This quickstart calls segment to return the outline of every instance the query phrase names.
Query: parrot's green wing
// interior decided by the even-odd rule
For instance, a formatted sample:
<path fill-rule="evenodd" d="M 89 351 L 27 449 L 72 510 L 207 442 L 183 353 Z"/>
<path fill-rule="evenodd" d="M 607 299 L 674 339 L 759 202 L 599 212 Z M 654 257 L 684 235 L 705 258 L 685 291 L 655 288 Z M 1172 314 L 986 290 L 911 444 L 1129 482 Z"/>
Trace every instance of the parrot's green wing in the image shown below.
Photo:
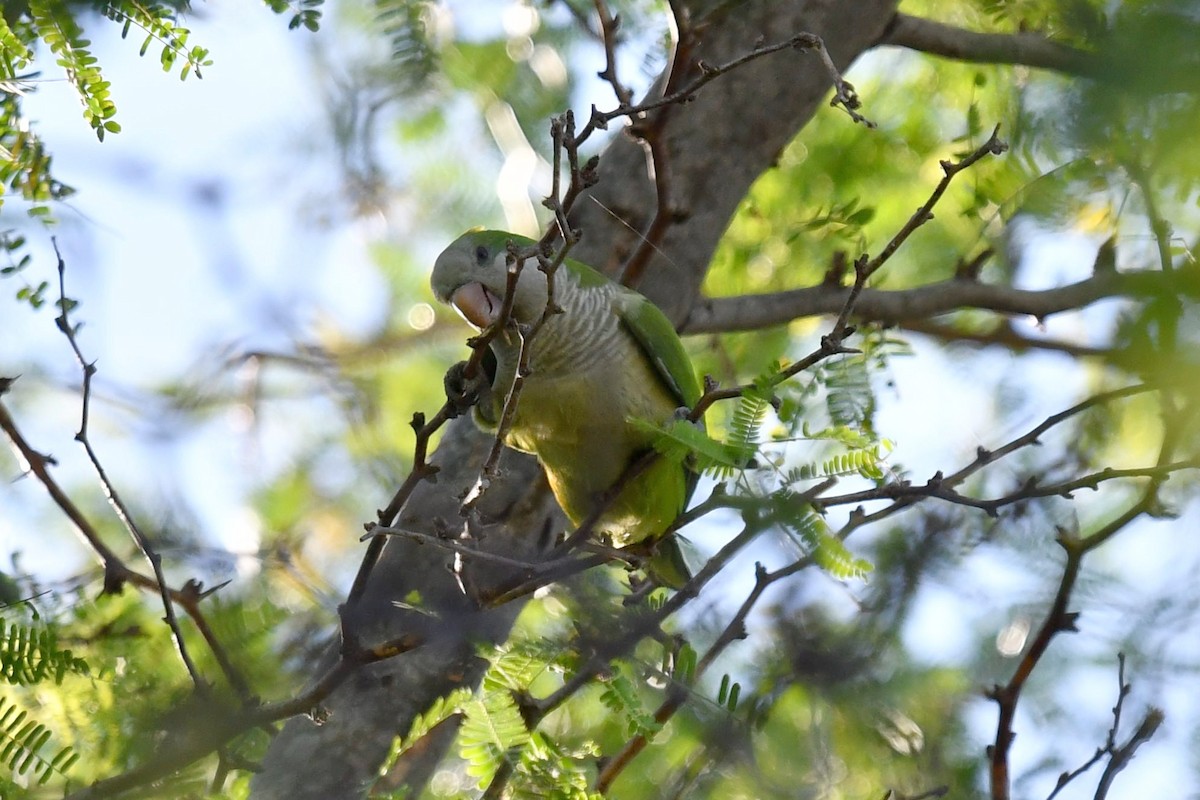
<path fill-rule="evenodd" d="M 675 329 L 660 309 L 643 296 L 631 291 L 621 293 L 614 304 L 621 320 L 652 364 L 657 372 L 678 400 L 681 406 L 694 407 L 701 397 L 701 388 L 690 360 Z"/>

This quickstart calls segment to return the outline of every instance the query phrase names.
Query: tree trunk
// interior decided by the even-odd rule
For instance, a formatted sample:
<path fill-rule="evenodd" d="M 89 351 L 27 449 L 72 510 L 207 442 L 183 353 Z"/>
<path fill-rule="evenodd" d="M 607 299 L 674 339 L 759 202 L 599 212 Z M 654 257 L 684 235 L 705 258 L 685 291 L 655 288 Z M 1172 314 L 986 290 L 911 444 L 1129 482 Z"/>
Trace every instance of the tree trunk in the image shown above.
<path fill-rule="evenodd" d="M 368 645 L 420 630 L 429 638 L 426 645 L 361 670 L 324 701 L 320 726 L 307 717 L 291 719 L 274 741 L 253 786 L 255 798 L 337 798 L 362 796 L 375 780 L 394 736 L 407 733 L 415 717 L 455 687 L 477 685 L 486 664 L 475 656 L 478 644 L 504 642 L 523 602 L 514 602 L 497 610 L 477 612 L 450 566 L 451 556 L 443 550 L 398 539 L 388 545 L 351 620 Z M 638 287 L 679 323 L 694 303 L 715 246 L 753 181 L 774 163 L 783 148 L 824 104 L 831 81 L 817 54 L 786 50 L 757 59 L 707 84 L 690 103 L 661 109 L 672 214 Z M 842 69 L 879 39 L 895 11 L 896 0 L 868 0 L 850 5 L 834 0 L 755 0 L 727 4 L 715 23 L 700 28 L 691 57 L 713 65 L 725 64 L 761 43 L 771 45 L 802 31 L 821 35 L 835 63 Z M 632 250 L 656 213 L 656 196 L 643 147 L 627 136 L 617 136 L 600 160 L 600 184 L 576 205 L 573 222 L 585 235 L 572 256 L 612 272 Z M 517 558 L 534 558 L 565 525 L 533 459 L 509 452 L 504 461 L 505 475 L 487 493 L 482 547 Z M 463 418 L 451 424 L 433 460 L 441 467 L 436 483 L 425 482 L 409 501 L 398 525 L 432 533 L 437 519 L 456 525 L 460 493 L 474 482 L 491 441 Z M 451 736 L 434 736 L 406 766 L 406 784 L 418 790 L 431 775 Z M 477 560 L 467 571 L 466 582 L 482 589 L 512 580 L 512 570 Z M 396 606 L 419 596 L 425 614 Z"/>

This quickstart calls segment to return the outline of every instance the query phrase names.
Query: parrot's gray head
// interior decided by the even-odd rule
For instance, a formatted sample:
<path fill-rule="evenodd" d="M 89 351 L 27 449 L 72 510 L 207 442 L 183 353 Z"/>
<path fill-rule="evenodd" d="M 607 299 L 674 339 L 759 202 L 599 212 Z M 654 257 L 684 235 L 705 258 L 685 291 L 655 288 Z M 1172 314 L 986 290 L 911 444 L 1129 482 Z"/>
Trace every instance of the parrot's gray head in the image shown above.
<path fill-rule="evenodd" d="M 532 240 L 502 231 L 472 231 L 461 236 L 445 249 L 436 260 L 431 279 L 431 286 L 437 300 L 452 305 L 469 323 L 482 330 L 496 320 L 501 310 L 508 279 L 508 241 L 520 246 L 532 245 Z M 516 287 L 512 318 L 521 323 L 532 323 L 543 313 L 547 300 L 547 280 L 535 262 L 531 260 L 524 263 Z"/>

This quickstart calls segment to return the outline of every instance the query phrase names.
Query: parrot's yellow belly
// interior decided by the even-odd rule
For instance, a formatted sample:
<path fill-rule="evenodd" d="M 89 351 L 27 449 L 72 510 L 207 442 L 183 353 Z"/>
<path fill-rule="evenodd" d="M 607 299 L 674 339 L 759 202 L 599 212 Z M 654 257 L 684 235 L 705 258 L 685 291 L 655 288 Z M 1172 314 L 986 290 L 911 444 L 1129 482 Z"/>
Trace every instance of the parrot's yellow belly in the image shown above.
<path fill-rule="evenodd" d="M 647 368 L 642 375 L 636 370 L 609 381 L 596 381 L 595 376 L 579 375 L 553 378 L 530 376 L 519 399 L 516 415 L 506 441 L 511 446 L 538 456 L 558 503 L 576 526 L 603 505 L 605 509 L 593 530 L 619 547 L 659 536 L 685 507 L 688 480 L 682 465 L 659 457 L 637 475 L 628 479 L 615 498 L 610 495 L 629 466 L 652 448 L 648 436 L 629 423 L 630 418 L 659 423 L 669 421 L 675 410 L 671 397 Z"/>

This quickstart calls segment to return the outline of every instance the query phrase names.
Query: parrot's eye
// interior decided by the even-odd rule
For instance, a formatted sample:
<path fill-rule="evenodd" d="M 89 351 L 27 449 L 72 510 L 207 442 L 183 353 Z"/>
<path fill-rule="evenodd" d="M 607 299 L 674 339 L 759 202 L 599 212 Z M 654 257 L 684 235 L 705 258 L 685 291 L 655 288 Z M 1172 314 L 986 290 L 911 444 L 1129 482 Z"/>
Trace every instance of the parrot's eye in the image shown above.
<path fill-rule="evenodd" d="M 475 259 L 480 266 L 485 265 L 489 259 L 489 251 L 487 247 L 479 244 L 475 251 Z"/>

